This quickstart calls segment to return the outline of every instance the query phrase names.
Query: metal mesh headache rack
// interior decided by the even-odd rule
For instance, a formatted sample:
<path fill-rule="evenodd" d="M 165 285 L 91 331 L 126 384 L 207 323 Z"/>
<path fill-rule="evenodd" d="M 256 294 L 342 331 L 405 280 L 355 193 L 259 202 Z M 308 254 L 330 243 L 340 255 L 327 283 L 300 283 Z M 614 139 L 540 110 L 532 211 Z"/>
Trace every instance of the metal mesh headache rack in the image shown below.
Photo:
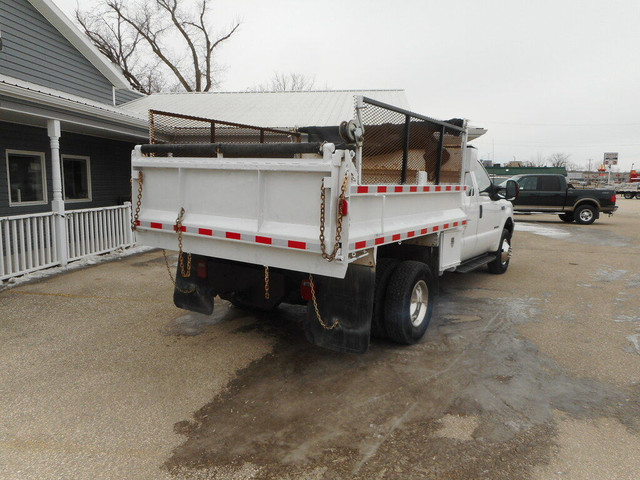
<path fill-rule="evenodd" d="M 442 122 L 364 97 L 360 111 L 360 120 L 364 128 L 364 136 L 362 158 L 362 184 L 418 184 L 418 172 L 424 172 L 426 182 L 434 184 L 447 183 L 461 183 L 462 167 L 463 121 L 459 119 Z"/>
<path fill-rule="evenodd" d="M 301 134 L 297 132 L 272 128 L 253 126 L 212 119 L 154 110 L 149 110 L 149 141 L 151 145 L 166 144 L 176 145 L 183 144 L 187 145 L 208 144 L 235 144 L 300 143 Z M 158 151 L 152 154 L 158 156 L 167 154 Z M 199 149 L 203 152 L 207 151 Z"/>
<path fill-rule="evenodd" d="M 364 127 L 360 183 L 365 185 L 386 184 L 421 184 L 462 183 L 462 147 L 465 140 L 462 120 L 455 119 L 444 122 L 425 117 L 366 97 L 356 97 L 356 101 L 361 107 L 356 109 L 356 117 Z M 328 141 L 337 144 L 346 140 L 340 136 L 339 127 L 304 127 L 297 131 L 253 126 L 218 120 L 153 110 L 149 111 L 149 131 L 150 145 L 143 148 L 143 153 L 155 156 L 213 156 L 219 152 L 228 157 L 247 156 L 290 158 L 303 153 L 318 153 L 320 148 L 314 143 Z M 341 143 L 339 148 L 355 148 L 354 144 Z M 303 140 L 313 142 L 314 146 L 304 144 Z"/>

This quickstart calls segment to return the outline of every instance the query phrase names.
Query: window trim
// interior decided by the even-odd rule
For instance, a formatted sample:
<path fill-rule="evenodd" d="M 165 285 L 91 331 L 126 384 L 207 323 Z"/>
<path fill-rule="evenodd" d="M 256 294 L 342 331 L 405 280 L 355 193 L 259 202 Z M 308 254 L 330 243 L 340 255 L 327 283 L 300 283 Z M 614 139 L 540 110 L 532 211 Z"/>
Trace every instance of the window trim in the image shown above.
<path fill-rule="evenodd" d="M 62 193 L 65 204 L 68 203 L 84 203 L 92 201 L 92 192 L 90 160 L 90 156 L 77 155 L 67 154 L 61 154 L 61 163 L 62 189 Z M 64 181 L 65 178 L 64 173 L 64 159 L 85 160 L 86 164 L 87 178 L 87 187 L 88 197 L 80 199 L 67 199 L 66 196 Z"/>
<path fill-rule="evenodd" d="M 8 149 L 5 152 L 5 160 L 7 176 L 8 201 L 9 207 L 19 207 L 37 205 L 48 205 L 48 190 L 46 170 L 46 161 L 45 152 Z M 31 201 L 13 202 L 11 192 L 11 182 L 9 164 L 9 155 L 28 155 L 38 157 L 40 157 L 42 175 L 43 195 L 43 200 L 39 201 Z"/>

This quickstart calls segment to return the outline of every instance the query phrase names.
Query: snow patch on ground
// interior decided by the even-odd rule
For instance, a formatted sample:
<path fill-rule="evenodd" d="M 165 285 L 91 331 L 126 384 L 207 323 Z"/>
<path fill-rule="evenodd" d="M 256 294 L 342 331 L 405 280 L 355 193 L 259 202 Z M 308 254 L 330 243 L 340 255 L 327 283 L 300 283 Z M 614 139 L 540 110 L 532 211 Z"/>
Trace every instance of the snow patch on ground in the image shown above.
<path fill-rule="evenodd" d="M 607 283 L 619 280 L 629 272 L 623 269 L 616 269 L 612 267 L 607 265 L 603 265 L 597 272 L 591 275 L 592 278 L 597 281 Z"/>
<path fill-rule="evenodd" d="M 565 238 L 570 236 L 570 232 L 567 232 L 557 228 L 531 223 L 520 222 L 519 221 L 515 223 L 515 229 L 519 231 L 537 234 L 551 238 Z"/>
<path fill-rule="evenodd" d="M 91 255 L 74 261 L 63 267 L 59 266 L 45 269 L 0 281 L 0 292 L 4 290 L 36 280 L 46 278 L 63 273 L 83 268 L 87 266 L 102 263 L 113 260 L 143 253 L 152 250 L 154 247 L 142 246 L 135 246 L 130 248 L 116 250 L 110 253 L 98 255 Z"/>

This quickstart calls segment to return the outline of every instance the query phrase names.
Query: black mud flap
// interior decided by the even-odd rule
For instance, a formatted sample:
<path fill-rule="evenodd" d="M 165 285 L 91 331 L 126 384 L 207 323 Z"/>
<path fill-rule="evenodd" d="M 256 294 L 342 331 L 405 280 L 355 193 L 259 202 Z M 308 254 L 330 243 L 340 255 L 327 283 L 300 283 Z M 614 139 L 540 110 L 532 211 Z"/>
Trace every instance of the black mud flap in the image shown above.
<path fill-rule="evenodd" d="M 195 255 L 192 262 L 193 267 L 190 276 L 186 278 L 181 275 L 180 265 L 178 264 L 176 271 L 176 279 L 173 299 L 176 307 L 208 315 L 212 315 L 214 308 L 214 297 L 211 292 L 206 279 L 197 278 L 195 270 Z M 183 253 L 185 265 L 187 261 L 186 254 Z"/>
<path fill-rule="evenodd" d="M 316 287 L 318 308 L 323 321 L 327 325 L 333 325 L 337 320 L 338 326 L 330 330 L 323 327 L 318 319 L 312 302 L 308 302 L 305 326 L 305 332 L 309 341 L 319 346 L 336 351 L 352 353 L 363 353 L 367 351 L 369 346 L 375 283 L 375 271 L 368 266 L 351 264 L 348 269 L 344 279 L 321 276 L 313 276 Z"/>

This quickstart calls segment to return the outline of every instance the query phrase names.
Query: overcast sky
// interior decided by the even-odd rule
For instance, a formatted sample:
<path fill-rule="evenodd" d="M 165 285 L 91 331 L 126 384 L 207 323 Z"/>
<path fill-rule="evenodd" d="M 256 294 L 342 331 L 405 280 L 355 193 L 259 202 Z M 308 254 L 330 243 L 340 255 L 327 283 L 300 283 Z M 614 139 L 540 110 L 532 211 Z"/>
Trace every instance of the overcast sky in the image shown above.
<path fill-rule="evenodd" d="M 619 169 L 640 168 L 640 0 L 519 0 L 497 1 L 461 0 L 450 2 L 423 0 L 321 0 L 216 0 L 213 5 L 217 20 L 224 25 L 239 17 L 243 26 L 217 56 L 218 62 L 227 66 L 221 90 L 240 91 L 267 80 L 276 72 L 298 72 L 314 78 L 317 86 L 335 89 L 405 89 L 411 111 L 438 118 L 465 117 L 474 125 L 487 128 L 489 133 L 474 142 L 483 158 L 503 162 L 514 160 L 530 160 L 560 152 L 570 154 L 570 161 L 586 166 L 590 158 L 592 167 L 602 162 L 603 152 L 619 152 Z M 71 17 L 77 0 L 54 0 Z M 82 0 L 83 7 L 99 0 Z"/>

